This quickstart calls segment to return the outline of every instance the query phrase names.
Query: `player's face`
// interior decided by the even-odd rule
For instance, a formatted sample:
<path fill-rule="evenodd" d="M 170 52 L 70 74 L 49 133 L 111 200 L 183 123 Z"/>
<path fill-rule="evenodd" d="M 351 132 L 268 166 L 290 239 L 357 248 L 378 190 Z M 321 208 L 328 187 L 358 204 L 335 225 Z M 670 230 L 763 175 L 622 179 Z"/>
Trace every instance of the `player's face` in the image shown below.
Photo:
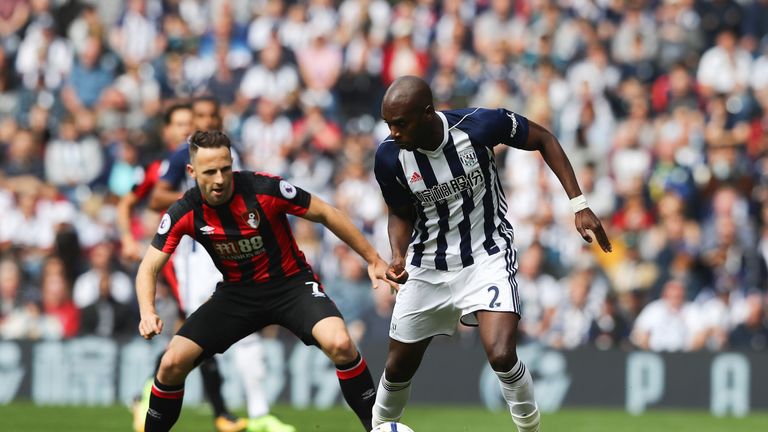
<path fill-rule="evenodd" d="M 171 116 L 170 122 L 167 127 L 168 140 L 171 145 L 175 146 L 182 142 L 193 132 L 192 123 L 193 116 L 191 110 L 187 109 L 177 109 Z"/>
<path fill-rule="evenodd" d="M 426 107 L 409 106 L 406 104 L 393 103 L 382 106 L 382 117 L 389 127 L 390 133 L 396 144 L 403 150 L 412 151 L 428 142 L 426 135 L 427 126 Z"/>
<path fill-rule="evenodd" d="M 217 205 L 225 203 L 231 198 L 233 191 L 233 182 L 232 159 L 230 150 L 226 147 L 220 147 L 216 148 L 198 148 L 196 154 L 187 167 L 189 173 L 196 181 L 206 202 L 211 205 Z"/>
<path fill-rule="evenodd" d="M 199 101 L 194 103 L 192 108 L 193 112 L 193 121 L 194 129 L 204 131 L 221 130 L 222 122 L 219 112 L 215 103 L 208 101 Z"/>

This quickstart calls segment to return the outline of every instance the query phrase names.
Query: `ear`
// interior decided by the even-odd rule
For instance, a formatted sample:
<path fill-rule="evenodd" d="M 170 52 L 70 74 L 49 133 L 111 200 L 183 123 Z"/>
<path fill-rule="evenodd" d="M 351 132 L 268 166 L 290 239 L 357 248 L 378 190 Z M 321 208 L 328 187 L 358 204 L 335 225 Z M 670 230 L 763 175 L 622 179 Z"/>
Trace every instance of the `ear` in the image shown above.
<path fill-rule="evenodd" d="M 435 115 L 435 111 L 433 105 L 429 104 L 431 105 L 427 105 L 424 109 L 423 114 L 425 118 L 430 119 Z"/>
<path fill-rule="evenodd" d="M 186 167 L 187 172 L 192 178 L 196 178 L 194 167 L 190 164 L 187 164 Z"/>

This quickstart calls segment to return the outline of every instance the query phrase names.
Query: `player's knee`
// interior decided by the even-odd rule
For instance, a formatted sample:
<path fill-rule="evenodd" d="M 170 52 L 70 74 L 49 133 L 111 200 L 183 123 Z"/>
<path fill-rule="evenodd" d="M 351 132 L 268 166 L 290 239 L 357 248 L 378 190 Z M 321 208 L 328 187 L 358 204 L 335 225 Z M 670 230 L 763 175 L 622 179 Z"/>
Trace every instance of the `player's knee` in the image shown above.
<path fill-rule="evenodd" d="M 339 334 L 332 339 L 325 347 L 325 351 L 329 354 L 328 355 L 335 364 L 345 364 L 354 361 L 357 355 L 357 351 L 354 343 L 348 334 Z"/>
<path fill-rule="evenodd" d="M 488 354 L 488 360 L 493 370 L 500 372 L 505 372 L 511 370 L 517 362 L 518 358 L 515 350 L 502 345 L 496 345 Z"/>
<path fill-rule="evenodd" d="M 409 381 L 415 373 L 418 366 L 409 361 L 399 361 L 392 358 L 388 358 L 385 367 L 385 377 L 387 381 L 394 383 L 400 383 Z"/>
<path fill-rule="evenodd" d="M 158 378 L 162 383 L 171 385 L 183 382 L 186 376 L 192 368 L 192 362 L 179 353 L 171 351 L 167 351 L 162 358 L 158 372 Z"/>

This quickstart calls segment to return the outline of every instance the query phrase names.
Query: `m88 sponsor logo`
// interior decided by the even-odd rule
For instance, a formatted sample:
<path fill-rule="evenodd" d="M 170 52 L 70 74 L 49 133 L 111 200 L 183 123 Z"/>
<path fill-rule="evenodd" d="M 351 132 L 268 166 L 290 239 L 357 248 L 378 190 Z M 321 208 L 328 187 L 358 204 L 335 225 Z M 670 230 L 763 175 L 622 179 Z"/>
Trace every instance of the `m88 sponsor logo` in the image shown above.
<path fill-rule="evenodd" d="M 262 253 L 265 251 L 263 241 L 261 236 L 255 236 L 248 238 L 244 238 L 237 240 L 215 241 L 212 243 L 218 257 L 226 259 L 240 259 L 249 258 Z"/>

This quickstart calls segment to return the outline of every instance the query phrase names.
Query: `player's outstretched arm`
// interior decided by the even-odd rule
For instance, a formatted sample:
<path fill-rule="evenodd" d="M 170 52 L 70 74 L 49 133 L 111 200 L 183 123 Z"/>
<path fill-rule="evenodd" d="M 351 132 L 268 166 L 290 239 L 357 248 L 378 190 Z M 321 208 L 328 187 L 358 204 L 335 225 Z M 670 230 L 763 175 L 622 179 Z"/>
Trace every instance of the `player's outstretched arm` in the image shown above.
<path fill-rule="evenodd" d="M 178 200 L 184 194 L 176 191 L 168 181 L 160 179 L 158 180 L 153 189 L 147 206 L 153 211 L 162 212 Z"/>
<path fill-rule="evenodd" d="M 388 205 L 388 234 L 391 248 L 392 258 L 387 273 L 387 277 L 396 282 L 401 284 L 406 282 L 408 278 L 408 274 L 405 269 L 405 261 L 408 247 L 413 232 L 415 216 L 413 206 L 393 207 Z"/>
<path fill-rule="evenodd" d="M 367 239 L 343 212 L 327 203 L 317 196 L 312 195 L 309 208 L 303 217 L 308 220 L 322 224 L 348 245 L 368 262 L 368 274 L 375 289 L 379 280 L 384 281 L 394 289 L 399 289 L 398 284 L 387 279 L 386 275 L 387 265 Z"/>
<path fill-rule="evenodd" d="M 121 243 L 121 253 L 122 257 L 130 261 L 138 261 L 141 257 L 140 252 L 141 247 L 138 241 L 133 236 L 131 232 L 131 216 L 133 209 L 137 202 L 137 195 L 130 191 L 121 197 L 116 207 L 117 213 L 117 226 L 120 233 Z"/>
<path fill-rule="evenodd" d="M 598 217 L 587 207 L 570 161 L 556 137 L 543 127 L 529 120 L 529 136 L 524 150 L 536 150 L 540 152 L 544 160 L 557 177 L 575 208 L 575 224 L 578 231 L 584 240 L 591 243 L 593 239 L 586 231 L 591 231 L 596 238 L 603 252 L 612 252 L 612 247 Z"/>
<path fill-rule="evenodd" d="M 162 268 L 170 258 L 170 254 L 165 253 L 150 245 L 139 267 L 136 282 L 136 289 L 140 312 L 140 316 L 139 331 L 142 337 L 149 339 L 161 333 L 163 326 L 163 322 L 157 314 L 155 307 L 155 302 L 156 286 L 158 275 Z"/>

